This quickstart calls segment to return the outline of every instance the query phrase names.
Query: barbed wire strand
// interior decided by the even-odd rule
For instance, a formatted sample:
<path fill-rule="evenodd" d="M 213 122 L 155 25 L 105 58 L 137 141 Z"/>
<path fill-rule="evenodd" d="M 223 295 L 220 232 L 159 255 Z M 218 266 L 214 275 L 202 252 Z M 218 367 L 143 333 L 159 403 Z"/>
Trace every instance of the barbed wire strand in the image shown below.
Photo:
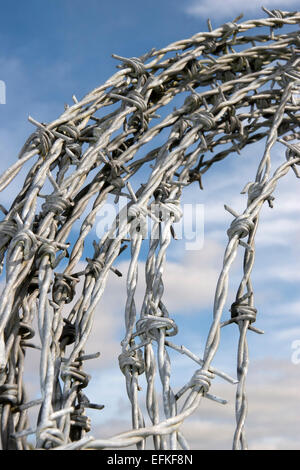
<path fill-rule="evenodd" d="M 263 333 L 253 325 L 257 314 L 251 277 L 255 259 L 255 238 L 261 209 L 266 201 L 272 208 L 273 194 L 278 182 L 292 168 L 297 177 L 299 161 L 299 33 L 294 31 L 275 34 L 275 30 L 300 24 L 300 13 L 263 9 L 267 18 L 238 23 L 241 16 L 213 30 L 209 21 L 209 30 L 136 58 L 126 58 L 113 54 L 121 69 L 104 83 L 79 100 L 73 95 L 73 104 L 66 106 L 61 116 L 47 125 L 28 117 L 35 128 L 20 151 L 17 160 L 0 178 L 0 191 L 11 184 L 25 164 L 31 161 L 31 167 L 18 194 L 8 209 L 0 205 L 4 216 L 0 223 L 0 263 L 5 272 L 5 283 L 0 302 L 0 396 L 2 449 L 30 449 L 33 434 L 36 448 L 64 450 L 136 447 L 144 450 L 150 437 L 156 449 L 189 449 L 180 427 L 198 408 L 203 397 L 225 405 L 225 400 L 210 393 L 211 382 L 216 375 L 236 386 L 236 428 L 233 440 L 233 449 L 247 449 L 245 425 L 247 413 L 246 381 L 249 359 L 247 331 Z M 164 277 L 167 250 L 174 235 L 173 224 L 180 221 L 182 214 L 180 203 L 184 188 L 195 182 L 203 189 L 203 176 L 212 166 L 248 145 L 266 139 L 265 148 L 254 182 L 249 182 L 242 192 L 248 194 L 247 207 L 241 215 L 225 205 L 234 218 L 228 230 L 228 241 L 215 294 L 212 322 L 202 359 L 183 345 L 178 346 L 167 338 L 177 334 L 178 328 L 164 303 Z M 87 408 L 102 410 L 103 405 L 91 403 L 83 392 L 92 377 L 84 371 L 85 360 L 98 358 L 99 353 L 85 354 L 86 343 L 92 333 L 96 308 L 104 293 L 110 272 L 122 275 L 113 265 L 124 249 L 126 239 L 131 243 L 131 255 L 127 275 L 127 298 L 125 308 L 125 334 L 119 360 L 132 410 L 132 430 L 106 439 L 88 437 L 92 424 L 86 413 Z M 93 244 L 94 254 L 82 269 L 84 244 L 111 193 L 117 203 L 120 197 L 128 199 L 109 230 Z M 221 328 L 236 322 L 239 329 L 236 378 L 212 365 L 221 339 Z M 35 348 L 40 354 L 40 398 L 28 402 L 24 372 L 27 348 Z M 169 348 L 195 362 L 198 366 L 190 380 L 175 393 Z M 230 269 L 239 249 L 244 250 L 243 276 L 231 308 L 231 317 L 222 321 L 223 311 L 227 298 Z M 139 264 L 148 232 L 151 238 L 145 266 L 145 292 L 139 315 L 135 298 L 140 281 L 138 276 Z M 286 159 L 271 175 L 272 149 L 278 141 L 286 147 Z M 156 113 L 161 109 L 169 110 L 173 99 L 185 92 L 183 104 L 162 118 Z M 130 183 L 136 180 L 139 170 L 150 166 L 151 170 L 139 189 L 135 192 Z M 145 406 L 140 403 L 139 380 L 143 375 L 147 384 Z M 147 144 L 156 142 L 156 136 L 168 131 L 164 144 L 149 150 Z M 37 423 L 30 428 L 29 412 L 33 406 L 39 408 Z M 257 28 L 269 28 L 269 34 L 246 34 Z M 73 244 L 69 242 L 71 232 L 77 223 L 77 238 Z M 32 343 L 36 325 L 40 343 Z M 43 188 L 50 183 L 53 192 L 43 194 Z M 161 394 L 156 386 L 157 370 L 160 378 Z"/>

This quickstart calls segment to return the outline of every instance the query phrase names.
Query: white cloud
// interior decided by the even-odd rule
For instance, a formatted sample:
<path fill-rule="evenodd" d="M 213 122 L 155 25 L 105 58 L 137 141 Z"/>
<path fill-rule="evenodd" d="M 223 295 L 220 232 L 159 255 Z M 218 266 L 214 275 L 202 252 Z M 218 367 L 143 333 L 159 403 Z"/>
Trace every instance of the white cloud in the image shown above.
<path fill-rule="evenodd" d="M 183 201 L 205 203 L 205 224 L 206 232 L 203 250 L 178 253 L 182 247 L 182 242 L 174 242 L 171 247 L 165 272 L 163 300 L 175 320 L 178 314 L 186 328 L 185 336 L 188 340 L 186 346 L 192 348 L 190 343 L 199 344 L 199 337 L 204 337 L 202 326 L 201 331 L 191 326 L 195 320 L 200 326 L 199 311 L 212 306 L 216 284 L 222 264 L 224 249 L 222 245 L 227 238 L 226 231 L 233 219 L 224 209 L 223 204 L 227 203 L 240 212 L 246 205 L 246 196 L 239 194 L 244 184 L 254 178 L 256 161 L 252 149 L 246 152 L 246 158 L 237 159 L 221 172 L 212 170 L 212 175 L 207 175 L 208 184 L 203 193 L 193 187 L 187 190 L 187 195 Z M 105 293 L 96 310 L 93 328 L 86 346 L 86 353 L 101 352 L 101 357 L 85 364 L 86 370 L 93 375 L 86 392 L 91 401 L 106 404 L 103 413 L 87 411 L 94 419 L 93 435 L 107 437 L 130 428 L 130 410 L 126 394 L 125 381 L 118 367 L 118 356 L 121 350 L 120 342 L 124 334 L 124 308 L 126 296 L 126 277 L 129 261 L 122 261 L 117 266 L 124 273 L 121 279 L 110 273 Z M 297 448 L 293 411 L 297 405 L 294 386 L 282 379 L 280 383 L 286 384 L 284 393 L 279 387 L 279 393 L 270 400 L 271 388 L 249 383 L 249 393 L 251 397 L 249 417 L 249 440 L 251 448 Z M 212 392 L 232 400 L 226 408 L 204 400 L 196 415 L 184 425 L 192 448 L 230 448 L 234 425 L 234 412 L 233 408 L 234 388 L 214 384 Z M 260 245 L 288 244 L 300 232 L 299 211 L 295 195 L 297 179 L 286 177 L 286 182 L 280 183 L 280 190 L 273 211 L 266 208 L 262 218 L 257 240 Z M 277 268 L 272 257 L 266 271 L 264 264 L 259 280 L 276 278 L 288 281 L 300 278 L 296 268 L 291 269 L 291 262 L 296 260 L 291 255 Z M 30 351 L 27 358 L 27 380 L 30 398 L 38 397 L 38 351 Z M 180 355 L 173 363 L 172 383 L 178 385 L 187 380 L 197 365 Z M 3 148 L 10 160 L 18 149 L 14 147 L 13 132 L 9 129 L 2 132 Z M 139 264 L 139 283 L 136 294 L 138 308 L 143 300 L 145 264 L 142 260 Z M 282 323 L 277 323 L 278 332 L 274 340 L 293 340 L 300 330 L 290 329 L 281 329 Z M 298 301 L 290 304 L 276 305 L 296 315 Z M 284 401 L 284 421 L 274 418 L 275 412 Z M 228 358 L 233 350 L 226 350 L 225 354 Z M 198 317 L 187 318 L 190 313 Z M 261 267 L 259 257 L 255 262 Z M 78 270 L 83 269 L 80 263 Z M 235 276 L 234 270 L 230 278 Z"/>
<path fill-rule="evenodd" d="M 290 344 L 290 348 L 291 347 L 294 340 L 296 340 L 300 339 L 300 327 L 289 327 L 291 328 L 286 328 L 278 329 L 278 330 L 274 332 L 274 339 L 281 341 L 287 342 L 287 340 Z M 298 311 L 298 316 L 299 314 L 300 308 Z M 291 353 L 292 355 L 292 351 L 291 349 Z"/>
<path fill-rule="evenodd" d="M 248 439 L 249 449 L 299 449 L 299 442 L 297 429 L 299 428 L 299 402 L 298 398 L 299 376 L 297 372 L 297 367 L 286 361 L 276 361 L 272 359 L 266 359 L 250 364 L 248 380 L 246 385 L 249 409 L 246 424 L 246 430 Z M 182 428 L 186 437 L 190 443 L 192 449 L 230 449 L 235 427 L 234 407 L 235 395 L 235 388 L 222 383 L 214 384 L 212 392 L 229 400 L 227 406 L 222 406 L 208 400 L 203 400 L 198 410 L 190 420 L 186 420 Z"/>
<path fill-rule="evenodd" d="M 250 2 L 244 2 L 243 4 L 238 0 L 229 0 L 225 2 L 222 0 L 214 0 L 213 2 L 208 0 L 193 0 L 185 9 L 186 13 L 192 16 L 199 16 L 205 19 L 211 15 L 214 18 L 220 18 L 233 19 L 234 17 L 242 12 L 247 13 L 251 13 L 259 16 L 266 15 L 261 11 L 261 7 L 264 6 L 269 9 L 283 8 L 283 2 L 280 0 L 265 0 L 263 3 L 258 0 L 253 0 Z M 294 0 L 285 0 L 284 5 L 284 9 L 290 9 L 297 8 L 298 2 Z"/>
<path fill-rule="evenodd" d="M 205 240 L 203 249 L 198 251 L 188 251 L 181 254 L 181 259 L 174 261 L 168 261 L 166 265 L 163 277 L 164 286 L 163 301 L 169 310 L 173 313 L 186 315 L 193 312 L 196 308 L 198 311 L 208 306 L 212 301 L 221 263 L 223 252 L 222 246 L 218 243 L 210 240 Z M 107 285 L 105 297 L 103 299 L 104 310 L 110 311 L 114 310 L 123 311 L 126 291 L 125 283 L 129 262 L 124 261 L 118 264 L 118 268 L 125 276 L 121 279 L 111 277 Z M 136 302 L 139 308 L 143 299 L 145 288 L 144 274 L 145 272 L 145 262 L 140 261 L 138 266 L 139 278 L 136 294 Z M 101 309 L 102 300 L 99 308 Z M 111 302 L 114 305 L 112 309 Z"/>
<path fill-rule="evenodd" d="M 96 437 L 109 437 L 123 431 L 130 429 L 130 409 L 126 393 L 125 380 L 118 367 L 118 356 L 120 352 L 120 343 L 124 329 L 124 303 L 126 292 L 126 274 L 128 267 L 128 261 L 117 264 L 118 268 L 123 271 L 123 278 L 118 278 L 111 273 L 106 292 L 95 313 L 95 320 L 90 339 L 87 344 L 86 353 L 101 351 L 101 358 L 85 363 L 85 369 L 92 374 L 92 380 L 85 392 L 91 401 L 105 404 L 103 412 L 87 410 L 88 415 L 92 417 L 94 423 L 91 434 Z M 296 432 L 300 422 L 297 416 L 299 380 L 296 373 L 297 368 L 287 361 L 266 360 L 251 363 L 247 388 L 249 393 L 249 416 L 247 422 L 247 430 L 250 449 L 299 449 Z M 169 263 L 166 270 L 164 299 L 171 313 L 188 313 L 187 305 L 198 310 L 210 304 L 212 300 L 222 250 L 219 244 L 207 240 L 205 249 L 198 253 L 189 253 L 180 261 Z M 190 443 L 192 449 L 230 449 L 234 428 L 234 387 L 215 380 L 211 392 L 230 400 L 229 404 L 225 406 L 218 405 L 207 400 L 203 400 L 197 412 L 183 426 L 184 434 Z M 176 385 L 175 392 L 190 376 L 190 372 L 195 370 L 196 365 L 183 356 L 173 362 L 172 373 L 172 384 Z M 295 339 L 295 330 L 282 332 L 286 339 Z M 32 380 L 30 384 L 30 398 L 37 396 L 37 390 Z M 141 285 L 137 292 L 138 304 L 142 299 L 143 289 Z M 141 282 L 145 265 L 141 262 L 139 266 Z M 139 397 L 143 401 L 146 389 L 142 379 L 143 389 Z"/>
<path fill-rule="evenodd" d="M 276 263 L 276 258 L 275 256 L 275 260 L 270 262 L 270 263 L 264 271 L 260 273 L 257 277 L 261 282 L 263 278 L 264 279 L 275 280 L 283 281 L 289 283 L 294 283 L 299 282 L 300 276 L 299 269 L 297 265 L 296 260 L 288 259 L 286 262 L 282 261 L 282 263 Z M 277 259 L 279 262 L 279 257 Z"/>
<path fill-rule="evenodd" d="M 298 431 L 299 427 L 299 391 L 300 381 L 297 367 L 287 361 L 268 358 L 251 363 L 246 387 L 247 391 L 249 408 L 246 423 L 246 432 L 250 450 L 259 449 L 281 450 L 288 449 L 299 449 Z M 227 405 L 220 405 L 203 398 L 198 410 L 184 422 L 181 429 L 192 449 L 231 449 L 235 426 L 235 387 L 221 382 L 214 382 L 212 388 L 212 392 L 229 400 Z M 105 398 L 110 396 L 106 390 L 110 387 L 113 405 L 108 402 L 108 407 L 106 411 L 98 415 L 91 433 L 95 438 L 108 438 L 130 429 L 130 412 L 124 384 L 104 376 L 98 386 L 99 392 Z M 146 418 L 146 424 L 149 424 L 147 414 L 142 406 L 143 413 Z M 147 448 L 152 448 L 151 439 L 148 439 Z M 179 403 L 183 404 L 184 398 Z"/>
<path fill-rule="evenodd" d="M 258 244 L 271 245 L 279 245 L 288 246 L 299 237 L 300 231 L 300 220 L 295 217 L 287 217 L 280 217 L 280 213 L 275 212 L 274 217 L 268 220 L 262 220 L 257 233 L 256 241 Z"/>

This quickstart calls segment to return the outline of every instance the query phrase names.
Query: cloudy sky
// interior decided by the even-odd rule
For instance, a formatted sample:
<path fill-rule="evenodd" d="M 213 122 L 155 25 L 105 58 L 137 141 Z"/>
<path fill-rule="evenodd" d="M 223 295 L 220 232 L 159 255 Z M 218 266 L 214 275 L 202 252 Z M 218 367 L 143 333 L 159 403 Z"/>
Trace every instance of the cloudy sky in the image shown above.
<path fill-rule="evenodd" d="M 29 114 L 39 121 L 49 122 L 62 113 L 66 102 L 70 104 L 73 93 L 80 98 L 115 72 L 117 63 L 111 56 L 112 52 L 127 57 L 142 55 L 153 47 L 158 49 L 174 41 L 207 29 L 206 20 L 210 16 L 214 27 L 231 20 L 241 12 L 241 2 L 237 0 L 226 2 L 219 0 L 165 0 L 146 2 L 135 1 L 67 0 L 29 0 L 25 2 L 1 2 L 0 61 L 0 79 L 6 83 L 6 104 L 0 105 L 0 160 L 1 172 L 14 161 L 24 141 L 33 129 L 27 118 Z M 257 236 L 257 256 L 252 276 L 258 313 L 257 326 L 266 332 L 263 336 L 249 332 L 250 363 L 248 385 L 249 399 L 248 437 L 250 449 L 300 449 L 299 439 L 300 411 L 299 401 L 300 379 L 300 354 L 296 354 L 300 343 L 300 296 L 299 292 L 300 232 L 299 181 L 291 171 L 276 188 L 274 208 L 263 208 Z M 239 194 L 247 182 L 253 181 L 263 149 L 261 142 L 244 150 L 240 156 L 233 155 L 211 169 L 203 178 L 205 191 L 201 192 L 196 184 L 187 189 L 182 202 L 200 206 L 204 214 L 204 242 L 199 250 L 186 251 L 186 240 L 172 241 L 166 269 L 164 301 L 180 329 L 175 343 L 185 345 L 196 354 L 202 355 L 212 315 L 214 292 L 227 239 L 226 231 L 233 218 L 224 209 L 224 202 L 239 212 L 245 208 L 246 196 Z M 95 422 L 92 434 L 96 437 L 108 436 L 130 427 L 130 413 L 123 376 L 119 372 L 117 359 L 123 332 L 123 308 L 126 292 L 126 276 L 120 279 L 112 275 L 106 291 L 98 308 L 93 332 L 88 344 L 88 352 L 101 351 L 101 358 L 87 365 L 94 378 L 86 391 L 91 401 L 105 404 L 104 412 L 89 413 Z M 223 406 L 203 400 L 198 411 L 183 427 L 193 449 L 230 448 L 234 429 L 234 386 L 216 380 L 211 391 L 229 400 L 229 405 Z M 215 366 L 235 376 L 237 326 L 231 325 L 224 329 L 220 349 L 215 360 Z M 172 355 L 173 365 L 172 387 L 176 390 L 189 380 L 198 366 L 183 356 Z M 230 279 L 228 302 L 224 311 L 225 318 L 241 277 L 242 257 L 237 255 Z M 260 1 L 243 2 L 244 19 L 262 16 Z M 267 0 L 262 4 L 268 8 L 297 9 L 297 0 Z M 1 203 L 8 206 L 26 174 L 21 172 L 15 184 L 1 195 Z M 272 153 L 273 169 L 285 160 L 284 151 L 280 146 L 275 146 Z M 140 303 L 143 293 L 143 274 L 145 259 L 141 258 L 139 267 L 140 279 L 136 298 Z M 32 395 L 38 394 L 34 372 L 30 369 L 28 373 Z M 119 269 L 126 274 L 128 260 L 125 255 L 119 263 Z M 97 236 L 95 227 L 91 240 Z M 37 364 L 35 357 L 30 364 Z"/>

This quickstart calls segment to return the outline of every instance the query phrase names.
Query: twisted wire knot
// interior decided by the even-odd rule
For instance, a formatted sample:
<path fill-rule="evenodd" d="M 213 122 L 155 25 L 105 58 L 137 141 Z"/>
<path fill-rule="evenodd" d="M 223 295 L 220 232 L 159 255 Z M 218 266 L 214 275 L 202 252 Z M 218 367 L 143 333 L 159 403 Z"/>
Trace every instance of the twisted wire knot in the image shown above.
<path fill-rule="evenodd" d="M 11 404 L 9 405 L 14 406 L 17 404 L 18 400 L 18 388 L 17 384 L 5 384 L 0 386 L 0 404 Z"/>
<path fill-rule="evenodd" d="M 84 415 L 85 408 L 90 408 L 100 410 L 104 409 L 104 405 L 100 405 L 96 404 L 90 402 L 86 395 L 83 394 L 81 389 L 77 394 L 78 405 L 76 405 L 74 411 L 70 415 L 71 422 L 70 437 L 72 441 L 76 441 L 82 438 L 82 431 L 89 432 L 91 429 L 91 422 L 90 418 Z"/>
<path fill-rule="evenodd" d="M 287 161 L 296 157 L 300 157 L 300 144 L 293 144 L 292 148 L 288 148 L 285 155 Z M 297 178 L 300 178 L 300 174 L 297 167 L 295 167 L 300 165 L 300 161 L 291 166 Z"/>
<path fill-rule="evenodd" d="M 113 185 L 116 189 L 121 190 L 125 185 L 125 183 L 122 177 L 120 176 L 121 172 L 120 165 L 117 164 L 119 163 L 114 161 L 110 161 L 104 165 L 103 170 L 102 170 L 106 180 L 109 184 Z"/>
<path fill-rule="evenodd" d="M 230 226 L 231 227 L 227 230 L 228 238 L 233 238 L 237 234 L 239 238 L 243 238 L 247 237 L 254 227 L 254 223 L 250 219 L 245 217 L 246 216 L 240 216 L 233 220 L 233 221 Z"/>
<path fill-rule="evenodd" d="M 233 133 L 236 131 L 240 133 L 242 130 L 242 124 L 238 117 L 236 116 L 230 115 L 229 118 L 227 118 L 225 125 L 225 132 L 229 134 L 229 133 Z"/>
<path fill-rule="evenodd" d="M 58 127 L 57 130 L 59 132 L 76 141 L 78 140 L 80 136 L 80 132 L 77 128 L 76 126 L 69 124 L 63 124 Z"/>
<path fill-rule="evenodd" d="M 65 198 L 61 193 L 56 193 L 49 195 L 45 196 L 45 203 L 42 204 L 43 215 L 45 215 L 50 212 L 52 212 L 55 214 L 61 214 L 74 205 L 74 201 L 73 203 L 69 198 Z"/>
<path fill-rule="evenodd" d="M 262 10 L 266 13 L 267 13 L 270 18 L 275 18 L 282 19 L 285 17 L 284 13 L 280 10 L 276 9 L 270 10 L 266 9 L 268 8 L 262 7 Z M 284 25 L 280 24 L 275 24 L 277 25 L 272 25 L 272 28 L 276 29 L 279 28 L 280 28 Z"/>
<path fill-rule="evenodd" d="M 128 122 L 128 126 L 136 128 L 136 133 L 138 134 L 143 131 L 147 130 L 149 122 L 149 117 L 144 114 L 147 109 L 147 104 L 142 94 L 137 91 L 133 90 L 128 93 L 126 97 L 124 97 L 129 104 L 134 105 L 138 110 L 129 118 Z"/>
<path fill-rule="evenodd" d="M 251 323 L 255 322 L 256 321 L 257 309 L 246 304 L 241 303 L 239 300 L 232 304 L 230 309 L 231 315 L 231 319 L 236 323 L 238 323 L 238 321 L 243 321 L 247 320 Z"/>
<path fill-rule="evenodd" d="M 133 204 L 129 207 L 128 212 L 128 216 L 131 217 L 138 217 L 145 214 L 142 208 L 137 204 Z"/>
<path fill-rule="evenodd" d="M 286 157 L 287 161 L 293 158 L 297 158 L 296 157 L 300 158 L 300 144 L 294 144 L 293 143 L 292 148 L 288 148 L 286 151 Z M 295 164 L 298 165 L 300 165 L 300 160 L 299 162 Z"/>
<path fill-rule="evenodd" d="M 165 199 L 165 201 L 160 203 L 159 205 L 160 219 L 163 220 L 167 220 L 172 217 L 173 218 L 175 223 L 178 223 L 181 219 L 183 215 L 183 212 L 180 206 L 180 202 L 177 200 Z"/>
<path fill-rule="evenodd" d="M 50 150 L 52 146 L 54 139 L 49 132 L 45 130 L 39 129 L 36 134 L 36 136 L 34 140 L 34 143 L 37 147 L 42 155 L 46 156 Z"/>
<path fill-rule="evenodd" d="M 195 93 L 193 93 L 186 97 L 186 98 L 184 102 L 184 106 L 187 108 L 190 113 L 192 113 L 198 109 L 199 109 L 200 106 L 202 102 L 201 98 Z"/>
<path fill-rule="evenodd" d="M 135 113 L 129 118 L 128 122 L 128 126 L 134 128 L 135 128 L 137 134 L 147 130 L 148 128 L 149 123 L 150 119 L 149 116 L 146 116 L 140 112 L 136 113 Z"/>
<path fill-rule="evenodd" d="M 56 251 L 57 251 L 56 247 L 48 243 L 42 243 L 37 252 L 37 265 L 39 265 L 41 261 L 42 258 L 46 255 L 48 255 L 51 267 L 54 268 L 56 257 Z"/>
<path fill-rule="evenodd" d="M 132 71 L 131 75 L 136 78 L 138 78 L 143 75 L 147 75 L 148 73 L 145 66 L 141 60 L 138 58 L 134 57 L 132 58 L 127 60 L 127 63 L 131 66 L 132 70 Z"/>
<path fill-rule="evenodd" d="M 96 278 L 98 278 L 104 266 L 104 262 L 100 260 L 88 258 L 86 258 L 87 262 L 88 262 L 87 271 L 88 273 L 93 275 Z"/>
<path fill-rule="evenodd" d="M 137 321 L 136 326 L 136 331 L 139 336 L 150 337 L 155 340 L 157 339 L 156 335 L 157 331 L 161 329 L 165 329 L 165 336 L 175 336 L 178 332 L 178 327 L 174 320 L 170 318 L 166 317 L 160 317 L 152 315 L 145 315 L 144 317 Z"/>
<path fill-rule="evenodd" d="M 174 141 L 170 147 L 170 150 L 177 145 L 179 140 L 177 139 L 181 139 L 189 126 L 190 125 L 186 118 L 180 118 L 174 125 L 173 127 L 172 134 L 175 135 L 173 138 Z"/>
<path fill-rule="evenodd" d="M 203 43 L 204 47 L 203 52 L 206 53 L 206 54 L 215 52 L 217 48 L 217 44 L 216 40 L 212 38 L 207 38 Z"/>
<path fill-rule="evenodd" d="M 69 275 L 59 273 L 55 273 L 55 279 L 52 291 L 52 296 L 54 303 L 58 304 L 62 301 L 68 304 L 72 301 L 75 295 L 75 284 L 80 280 Z"/>
<path fill-rule="evenodd" d="M 252 183 L 248 183 L 245 187 L 241 192 L 241 194 L 245 194 L 247 191 L 248 195 L 249 202 L 251 202 L 257 198 L 260 197 L 264 189 L 264 184 L 260 182 L 254 182 Z M 270 207 L 273 207 L 273 200 L 275 199 L 273 195 L 269 195 L 264 198 L 264 200 L 267 200 Z"/>
<path fill-rule="evenodd" d="M 147 218 L 144 213 L 143 209 L 137 204 L 133 204 L 129 207 L 128 212 L 128 217 L 132 217 L 130 231 L 131 235 L 133 235 L 137 232 L 141 234 L 143 239 L 147 239 L 148 231 Z"/>
<path fill-rule="evenodd" d="M 193 115 L 189 117 L 189 120 L 193 122 L 196 126 L 201 125 L 204 130 L 208 130 L 212 129 L 215 125 L 214 117 L 211 113 L 204 111 L 200 111 L 202 112 L 197 112 L 193 114 Z"/>
<path fill-rule="evenodd" d="M 117 67 L 122 68 L 126 68 L 129 66 L 132 70 L 128 75 L 134 78 L 138 78 L 143 75 L 148 75 L 148 73 L 144 64 L 141 59 L 135 57 L 129 58 L 122 57 L 115 54 L 111 56 L 116 59 L 120 60 L 124 63 L 120 66 Z"/>
<path fill-rule="evenodd" d="M 123 97 L 123 99 L 133 105 L 142 113 L 144 113 L 147 109 L 147 104 L 142 94 L 135 90 L 131 91 L 127 94 L 127 95 Z"/>
<path fill-rule="evenodd" d="M 223 37 L 227 37 L 234 33 L 238 31 L 239 28 L 237 24 L 233 22 L 228 22 L 224 24 L 223 23 L 222 27 L 225 34 L 223 34 Z"/>
<path fill-rule="evenodd" d="M 184 72 L 189 80 L 190 79 L 195 78 L 195 77 L 198 73 L 200 69 L 198 61 L 195 59 L 191 59 L 190 62 L 189 60 L 183 70 L 183 74 Z"/>
<path fill-rule="evenodd" d="M 258 182 L 253 182 L 249 187 L 248 191 L 248 195 L 250 200 L 253 200 L 260 196 L 263 190 L 264 186 L 263 184 Z"/>
<path fill-rule="evenodd" d="M 91 378 L 91 376 L 83 371 L 79 370 L 76 366 L 71 364 L 70 366 L 66 366 L 61 372 L 61 377 L 64 382 L 67 378 L 71 379 L 75 382 L 79 382 L 78 388 L 79 387 L 80 389 L 85 388 L 86 388 Z"/>
<path fill-rule="evenodd" d="M 198 369 L 194 374 L 191 379 L 190 382 L 190 386 L 191 388 L 196 387 L 202 387 L 203 389 L 204 394 L 206 394 L 209 390 L 211 385 L 211 381 L 214 377 L 214 374 L 213 374 L 207 370 L 203 369 Z"/>
<path fill-rule="evenodd" d="M 145 365 L 142 352 L 140 350 L 136 350 L 138 351 L 130 352 L 126 351 L 120 354 L 118 358 L 119 364 L 120 369 L 125 376 L 126 372 L 126 367 L 130 367 L 132 373 L 137 372 L 139 376 L 140 375 L 144 373 L 145 369 Z"/>
<path fill-rule="evenodd" d="M 37 247 L 37 242 L 36 238 L 34 234 L 31 230 L 27 229 L 21 229 L 23 230 L 19 231 L 11 241 L 10 246 L 10 251 L 14 249 L 17 245 L 22 245 L 23 247 L 23 252 L 24 260 L 28 260 L 33 256 L 36 251 Z"/>
<path fill-rule="evenodd" d="M 155 201 L 158 201 L 163 202 L 168 198 L 170 194 L 170 190 L 167 188 L 165 184 L 161 183 L 156 189 L 153 194 Z"/>
<path fill-rule="evenodd" d="M 37 148 L 40 154 L 45 157 L 50 150 L 55 139 L 52 133 L 46 129 L 39 128 L 35 132 L 30 135 L 22 149 L 19 155 L 19 159 L 24 152 L 32 150 L 33 148 Z"/>
<path fill-rule="evenodd" d="M 82 431 L 89 432 L 90 432 L 91 428 L 91 419 L 87 416 L 83 415 L 84 409 L 80 407 L 76 409 L 70 414 L 71 424 L 70 436 L 72 441 L 80 440 Z"/>

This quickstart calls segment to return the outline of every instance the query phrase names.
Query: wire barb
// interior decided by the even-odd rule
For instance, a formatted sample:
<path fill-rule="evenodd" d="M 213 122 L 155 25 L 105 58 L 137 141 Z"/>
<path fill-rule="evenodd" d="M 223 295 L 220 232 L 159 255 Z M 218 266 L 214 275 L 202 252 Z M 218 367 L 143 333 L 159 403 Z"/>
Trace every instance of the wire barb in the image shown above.
<path fill-rule="evenodd" d="M 145 449 L 150 437 L 156 450 L 188 449 L 188 444 L 182 432 L 182 424 L 198 410 L 202 397 L 224 405 L 227 401 L 211 393 L 216 375 L 236 387 L 234 449 L 246 449 L 247 381 L 249 354 L 247 339 L 248 330 L 262 334 L 253 324 L 258 316 L 251 279 L 256 254 L 255 239 L 260 213 L 265 201 L 272 207 L 278 181 L 292 169 L 299 179 L 300 150 L 299 143 L 299 50 L 295 33 L 287 31 L 289 27 L 300 23 L 300 13 L 264 9 L 265 18 L 238 23 L 242 15 L 214 29 L 209 19 L 208 30 L 139 57 L 127 58 L 114 54 L 119 71 L 80 100 L 73 95 L 73 105 L 66 105 L 61 117 L 46 125 L 28 117 L 35 128 L 23 146 L 15 162 L 0 178 L 0 191 L 14 184 L 17 192 L 10 205 L 0 205 L 0 268 L 6 271 L 0 303 L 0 360 L 1 448 L 27 450 L 35 441 L 34 448 L 59 450 L 121 448 L 136 445 L 139 450 Z M 168 268 L 167 252 L 176 237 L 173 224 L 186 224 L 181 198 L 188 187 L 196 181 L 202 191 L 204 174 L 232 154 L 241 154 L 245 146 L 265 140 L 265 148 L 254 179 L 241 190 L 247 196 L 244 210 L 238 213 L 225 204 L 225 209 L 234 217 L 227 231 L 228 241 L 217 285 L 211 325 L 201 358 L 184 346 L 178 346 L 168 339 L 179 334 L 174 312 L 169 312 L 165 292 L 165 274 Z M 131 408 L 132 429 L 105 439 L 86 436 L 93 429 L 87 409 L 103 410 L 104 405 L 91 403 L 84 393 L 92 378 L 86 371 L 87 361 L 95 358 L 95 369 L 103 363 L 100 354 L 86 354 L 88 338 L 99 331 L 105 335 L 106 321 L 98 307 L 111 272 L 123 276 L 115 262 L 130 245 L 129 262 L 122 262 L 122 271 L 126 280 L 126 299 L 124 311 L 124 335 L 118 360 Z M 222 337 L 223 327 L 233 323 L 239 334 L 235 378 L 213 365 Z M 231 267 L 238 251 L 243 253 L 242 277 L 230 309 L 231 317 L 222 321 L 223 309 L 228 297 L 228 283 Z M 30 359 L 27 348 L 34 348 L 39 355 L 39 399 L 27 397 L 25 367 Z M 120 206 L 116 216 L 98 241 L 93 242 L 94 253 L 87 252 L 98 214 L 105 217 L 106 203 L 112 200 Z M 179 364 L 172 357 L 179 354 L 184 361 L 194 361 L 198 368 L 187 382 L 179 375 L 180 386 L 175 394 L 172 375 Z M 278 141 L 285 146 L 285 158 L 273 172 L 273 147 Z M 34 156 L 22 188 L 15 178 Z M 38 416 L 31 427 L 31 407 L 38 407 Z M 270 28 L 270 34 L 260 34 L 259 28 Z M 145 180 L 134 191 L 139 175 Z M 141 267 L 145 270 L 144 281 L 140 275 Z M 277 32 L 285 24 L 284 34 Z M 119 299 L 119 290 L 112 294 Z M 101 345 L 101 336 L 95 339 Z"/>

